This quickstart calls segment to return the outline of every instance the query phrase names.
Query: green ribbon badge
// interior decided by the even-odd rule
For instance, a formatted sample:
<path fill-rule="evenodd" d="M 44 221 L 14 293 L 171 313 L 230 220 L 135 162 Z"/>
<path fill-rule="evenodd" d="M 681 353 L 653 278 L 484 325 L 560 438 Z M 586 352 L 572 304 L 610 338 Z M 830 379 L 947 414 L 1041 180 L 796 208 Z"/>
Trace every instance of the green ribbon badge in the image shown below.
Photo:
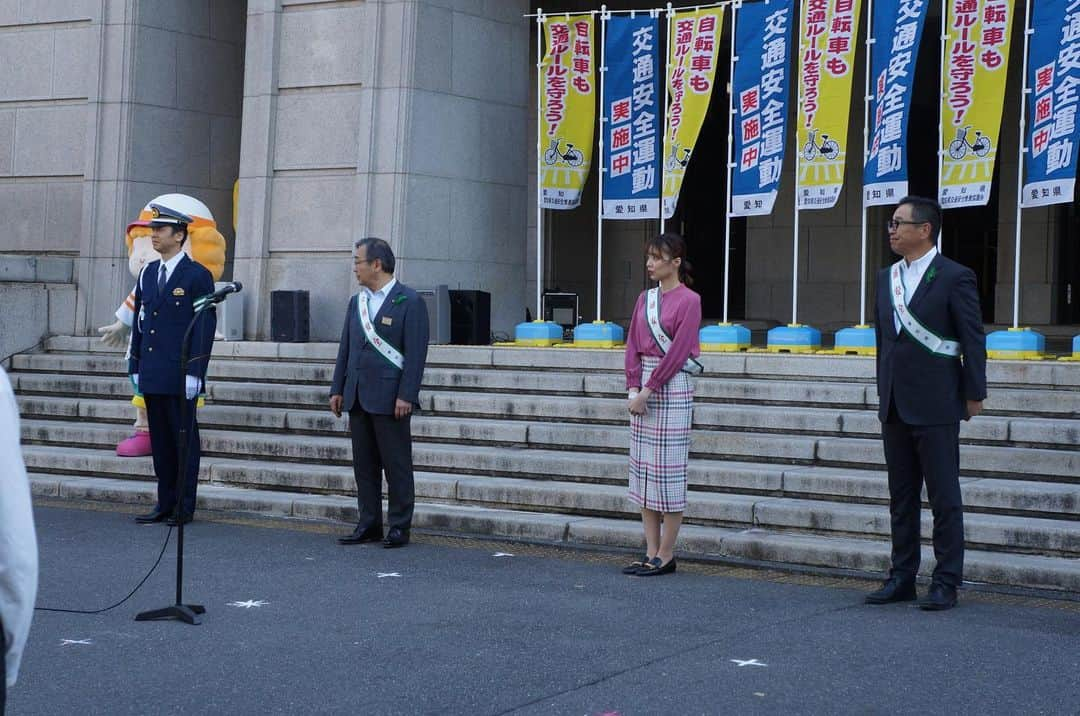
<path fill-rule="evenodd" d="M 936 267 L 930 267 L 925 276 L 925 283 L 929 284 L 933 281 L 936 275 Z"/>
<path fill-rule="evenodd" d="M 397 305 L 407 300 L 407 296 L 403 295 L 400 295 L 394 299 L 392 303 L 392 305 Z"/>

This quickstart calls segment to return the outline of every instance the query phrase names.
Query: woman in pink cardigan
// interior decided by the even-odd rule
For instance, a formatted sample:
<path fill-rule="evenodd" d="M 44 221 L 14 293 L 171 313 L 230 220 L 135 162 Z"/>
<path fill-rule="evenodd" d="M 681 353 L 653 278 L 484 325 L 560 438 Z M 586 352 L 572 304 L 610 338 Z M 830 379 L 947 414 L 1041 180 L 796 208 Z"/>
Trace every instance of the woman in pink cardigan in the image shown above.
<path fill-rule="evenodd" d="M 642 292 L 637 301 L 629 327 L 625 355 L 625 369 L 631 419 L 631 439 L 629 469 L 629 497 L 641 510 L 646 542 L 646 554 L 623 569 L 623 573 L 640 576 L 655 576 L 675 572 L 674 549 L 686 504 L 688 459 L 692 413 L 693 389 L 689 375 L 701 373 L 701 366 L 694 359 L 700 352 L 698 332 L 701 320 L 701 297 L 688 287 L 691 281 L 685 241 L 675 233 L 664 233 L 646 242 L 646 268 L 650 278 L 657 286 Z"/>

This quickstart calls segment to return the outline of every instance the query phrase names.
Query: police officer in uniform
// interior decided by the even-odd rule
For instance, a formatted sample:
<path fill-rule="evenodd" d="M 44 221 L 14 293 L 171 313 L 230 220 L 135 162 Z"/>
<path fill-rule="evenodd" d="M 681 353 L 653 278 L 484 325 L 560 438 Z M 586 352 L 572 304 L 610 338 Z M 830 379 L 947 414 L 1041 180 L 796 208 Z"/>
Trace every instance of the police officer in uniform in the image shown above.
<path fill-rule="evenodd" d="M 136 318 L 132 330 L 128 371 L 132 380 L 145 398 L 152 446 L 154 468 L 158 483 L 158 500 L 153 512 L 135 518 L 140 523 L 191 521 L 195 510 L 197 479 L 200 462 L 200 447 L 196 413 L 196 398 L 202 390 L 216 326 L 216 314 L 212 307 L 205 310 L 192 329 L 188 366 L 181 368 L 181 351 L 184 334 L 195 313 L 195 301 L 214 292 L 213 278 L 207 269 L 189 258 L 182 249 L 192 217 L 167 206 L 151 203 L 152 244 L 162 259 L 147 264 L 137 282 L 134 307 Z M 188 456 L 181 494 L 177 494 L 181 419 L 182 408 L 187 415 Z"/>

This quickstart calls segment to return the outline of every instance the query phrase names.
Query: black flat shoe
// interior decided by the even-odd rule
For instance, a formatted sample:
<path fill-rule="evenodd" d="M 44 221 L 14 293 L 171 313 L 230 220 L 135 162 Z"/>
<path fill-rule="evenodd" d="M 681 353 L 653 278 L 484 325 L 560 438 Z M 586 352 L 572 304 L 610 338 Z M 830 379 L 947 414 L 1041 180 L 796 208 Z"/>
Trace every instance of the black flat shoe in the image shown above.
<path fill-rule="evenodd" d="M 916 599 L 916 590 L 914 582 L 907 582 L 895 577 L 890 577 L 881 588 L 866 595 L 864 599 L 865 603 L 878 605 L 891 603 L 912 601 Z"/>
<path fill-rule="evenodd" d="M 391 528 L 383 542 L 384 548 L 397 548 L 405 546 L 409 543 L 409 531 L 399 528 Z"/>
<path fill-rule="evenodd" d="M 144 515 L 135 516 L 135 522 L 141 524 L 149 524 L 162 522 L 169 518 L 171 513 L 156 509 L 153 511 Z"/>
<path fill-rule="evenodd" d="M 918 602 L 918 607 L 923 610 L 932 611 L 941 611 L 950 609 L 956 606 L 957 602 L 957 593 L 955 588 L 947 585 L 934 583 L 931 586 L 925 597 Z"/>
<path fill-rule="evenodd" d="M 674 557 L 665 564 L 661 562 L 661 558 L 657 557 L 648 562 L 648 563 L 637 571 L 637 576 L 649 577 L 667 574 L 676 572 L 677 563 Z"/>
<path fill-rule="evenodd" d="M 622 574 L 629 575 L 636 575 L 640 569 L 647 565 L 649 561 L 647 554 L 639 559 L 635 560 L 622 569 Z"/>
<path fill-rule="evenodd" d="M 351 534 L 338 538 L 337 543 L 344 545 L 350 545 L 382 541 L 383 537 L 383 530 L 381 526 L 370 526 L 362 529 L 359 525 Z"/>

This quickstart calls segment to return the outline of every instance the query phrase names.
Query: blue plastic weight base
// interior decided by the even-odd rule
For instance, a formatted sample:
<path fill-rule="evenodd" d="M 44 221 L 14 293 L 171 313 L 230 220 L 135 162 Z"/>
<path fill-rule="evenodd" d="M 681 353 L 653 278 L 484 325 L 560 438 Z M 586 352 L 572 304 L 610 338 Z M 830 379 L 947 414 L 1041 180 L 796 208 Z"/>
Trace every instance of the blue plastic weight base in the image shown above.
<path fill-rule="evenodd" d="M 808 353 L 820 349 L 821 341 L 821 331 L 809 326 L 800 324 L 788 324 L 790 325 L 777 327 L 769 330 L 767 336 L 767 351 L 775 352 Z"/>
<path fill-rule="evenodd" d="M 991 358 L 1004 359 L 1034 359 L 1041 358 L 1045 350 L 1045 337 L 1040 333 L 1029 328 L 1022 327 L 996 331 L 987 335 L 986 340 L 987 355 Z"/>
<path fill-rule="evenodd" d="M 623 343 L 624 333 L 622 327 L 614 323 L 603 321 L 596 321 L 588 323 L 582 323 L 574 328 L 574 345 L 578 347 L 601 347 L 608 348 Z"/>
<path fill-rule="evenodd" d="M 874 328 L 864 325 L 860 325 L 842 329 L 835 334 L 834 347 L 837 353 L 852 353 L 862 355 L 874 355 L 876 351 L 876 342 Z"/>
<path fill-rule="evenodd" d="M 737 324 L 721 323 L 721 324 L 706 326 L 699 331 L 699 343 L 702 351 L 731 352 L 745 350 L 750 347 L 751 337 L 751 331 L 744 326 Z"/>
<path fill-rule="evenodd" d="M 553 322 L 540 321 L 518 323 L 515 327 L 515 335 L 514 344 L 524 346 L 550 346 L 563 341 L 563 331 L 562 326 Z"/>

